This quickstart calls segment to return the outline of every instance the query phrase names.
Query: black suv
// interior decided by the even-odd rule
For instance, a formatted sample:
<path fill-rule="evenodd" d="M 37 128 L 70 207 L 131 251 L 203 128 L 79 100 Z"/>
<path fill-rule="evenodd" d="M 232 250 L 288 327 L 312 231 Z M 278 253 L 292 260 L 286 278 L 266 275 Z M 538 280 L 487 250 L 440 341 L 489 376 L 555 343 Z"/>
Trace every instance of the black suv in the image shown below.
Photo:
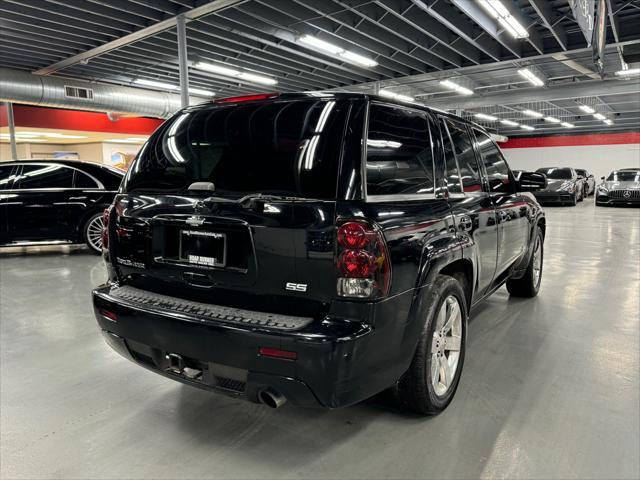
<path fill-rule="evenodd" d="M 156 131 L 134 161 L 106 218 L 105 250 L 110 280 L 92 293 L 96 317 L 108 343 L 122 355 L 151 370 L 187 384 L 230 394 L 276 407 L 288 400 L 297 405 L 335 407 L 352 404 L 393 386 L 405 408 L 426 414 L 439 412 L 450 403 L 459 381 L 465 352 L 467 320 L 470 308 L 505 283 L 511 295 L 534 297 L 540 285 L 545 224 L 544 213 L 531 194 L 521 192 L 546 186 L 545 175 L 523 172 L 516 182 L 498 147 L 481 127 L 446 113 L 359 94 L 310 93 L 237 97 L 182 110 Z"/>

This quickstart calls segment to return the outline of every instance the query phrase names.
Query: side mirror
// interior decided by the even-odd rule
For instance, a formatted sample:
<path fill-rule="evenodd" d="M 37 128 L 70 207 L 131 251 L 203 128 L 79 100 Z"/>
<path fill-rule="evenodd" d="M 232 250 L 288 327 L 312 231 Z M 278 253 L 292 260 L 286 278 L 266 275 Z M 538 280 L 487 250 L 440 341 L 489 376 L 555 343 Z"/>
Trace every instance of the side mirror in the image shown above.
<path fill-rule="evenodd" d="M 517 190 L 522 192 L 527 191 L 534 191 L 544 189 L 546 188 L 548 183 L 546 175 L 538 172 L 522 172 L 517 182 Z"/>

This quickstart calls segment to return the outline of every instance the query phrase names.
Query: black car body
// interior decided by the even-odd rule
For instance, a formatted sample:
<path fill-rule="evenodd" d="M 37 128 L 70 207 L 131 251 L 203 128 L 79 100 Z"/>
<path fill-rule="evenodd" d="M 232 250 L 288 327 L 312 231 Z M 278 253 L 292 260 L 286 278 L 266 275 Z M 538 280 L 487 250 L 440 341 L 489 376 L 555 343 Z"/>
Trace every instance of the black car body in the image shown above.
<path fill-rule="evenodd" d="M 21 160 L 0 163 L 0 246 L 8 246 L 62 243 L 85 243 L 96 252 L 101 252 L 102 211 L 112 203 L 124 173 L 116 169 L 95 163 L 67 160 Z"/>
<path fill-rule="evenodd" d="M 595 194 L 596 183 L 594 175 L 590 173 L 585 169 L 576 169 L 576 172 L 581 179 L 582 177 L 584 189 L 584 197 L 586 197 Z"/>
<path fill-rule="evenodd" d="M 575 205 L 584 199 L 584 181 L 573 168 L 565 167 L 544 167 L 537 170 L 538 173 L 542 173 L 547 177 L 548 183 L 546 188 L 534 192 L 536 199 L 542 204 L 548 204 Z"/>
<path fill-rule="evenodd" d="M 545 221 L 542 209 L 530 194 L 516 191 L 545 184 L 543 175 L 528 174 L 528 180 L 517 185 L 498 148 L 482 128 L 445 113 L 356 94 L 313 93 L 261 99 L 230 99 L 184 110 L 160 127 L 131 166 L 108 218 L 108 247 L 105 251 L 110 280 L 92 293 L 96 318 L 108 343 L 122 355 L 145 367 L 185 383 L 277 406 L 286 398 L 297 405 L 335 407 L 356 403 L 397 383 L 406 391 L 414 385 L 408 374 L 423 365 L 415 359 L 428 353 L 433 369 L 454 357 L 461 368 L 465 343 L 466 316 L 470 308 L 507 281 L 513 293 L 531 296 L 538 292 L 539 278 L 531 285 L 532 258 L 541 259 Z M 427 319 L 443 312 L 460 325 L 447 355 L 444 336 L 432 345 Z M 406 400 L 408 407 L 421 412 L 437 412 L 449 403 L 459 376 L 459 369 L 450 377 L 452 388 L 433 401 Z M 436 372 L 435 389 L 446 383 L 444 367 Z"/>
<path fill-rule="evenodd" d="M 596 205 L 607 206 L 605 205 L 636 206 L 640 206 L 640 168 L 628 168 L 618 170 L 611 172 L 607 178 L 602 177 L 602 183 L 596 188 Z"/>

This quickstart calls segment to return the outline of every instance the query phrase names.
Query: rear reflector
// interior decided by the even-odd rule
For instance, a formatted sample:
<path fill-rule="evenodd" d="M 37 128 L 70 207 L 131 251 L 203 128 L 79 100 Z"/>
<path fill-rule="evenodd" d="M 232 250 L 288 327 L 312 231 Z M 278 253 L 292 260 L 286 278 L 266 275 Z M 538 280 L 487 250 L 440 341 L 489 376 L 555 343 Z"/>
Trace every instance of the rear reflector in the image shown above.
<path fill-rule="evenodd" d="M 117 315 L 115 312 L 106 310 L 104 309 L 99 309 L 99 314 L 111 321 L 116 322 L 117 322 Z"/>
<path fill-rule="evenodd" d="M 280 93 L 275 92 L 273 93 L 255 94 L 249 95 L 230 97 L 223 98 L 215 100 L 214 103 L 235 103 L 246 102 L 251 101 L 264 100 L 277 97 Z"/>
<path fill-rule="evenodd" d="M 297 360 L 297 352 L 287 351 L 282 350 L 273 348 L 264 347 L 260 347 L 259 352 L 260 356 L 262 356 L 292 360 Z"/>

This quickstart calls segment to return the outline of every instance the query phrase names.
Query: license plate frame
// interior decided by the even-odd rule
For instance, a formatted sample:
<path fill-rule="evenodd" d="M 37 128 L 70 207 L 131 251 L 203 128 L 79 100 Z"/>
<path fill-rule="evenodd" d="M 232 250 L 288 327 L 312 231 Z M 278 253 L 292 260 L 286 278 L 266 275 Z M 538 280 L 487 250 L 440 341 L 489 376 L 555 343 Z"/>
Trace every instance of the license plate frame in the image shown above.
<path fill-rule="evenodd" d="M 191 266 L 206 268 L 226 268 L 227 244 L 227 235 L 224 233 L 201 230 L 185 229 L 179 229 L 179 243 L 178 258 L 180 262 L 183 262 Z M 215 256 L 207 255 L 210 251 L 218 252 Z M 217 244 L 219 248 L 212 248 Z M 219 246 L 221 244 L 221 253 Z"/>

